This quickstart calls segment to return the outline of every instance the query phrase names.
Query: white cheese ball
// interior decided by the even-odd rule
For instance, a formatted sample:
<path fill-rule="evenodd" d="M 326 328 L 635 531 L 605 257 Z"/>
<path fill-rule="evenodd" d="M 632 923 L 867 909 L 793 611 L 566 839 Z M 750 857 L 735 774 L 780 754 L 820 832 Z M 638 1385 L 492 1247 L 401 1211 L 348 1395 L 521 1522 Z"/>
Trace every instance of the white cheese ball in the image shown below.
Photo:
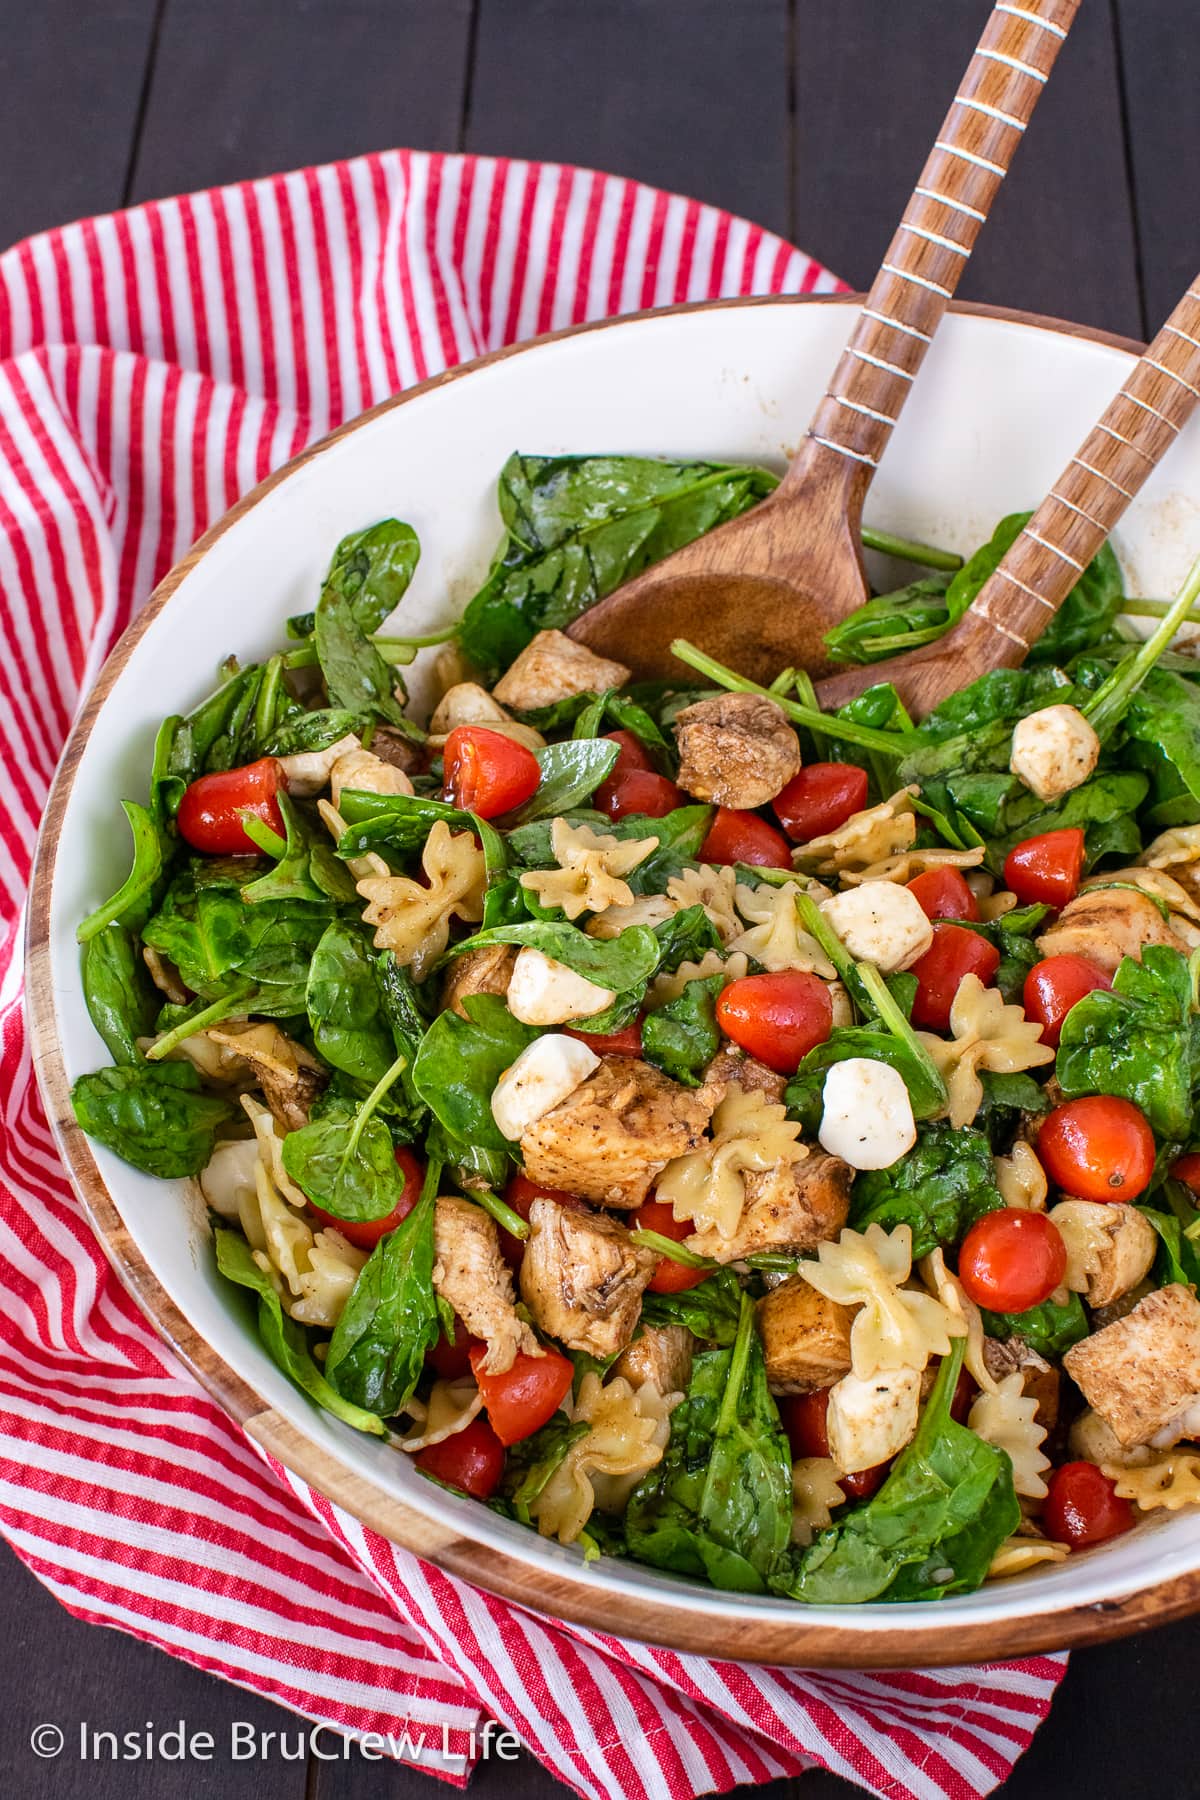
<path fill-rule="evenodd" d="M 1018 721 L 1013 733 L 1010 772 L 1043 801 L 1052 801 L 1081 785 L 1096 769 L 1100 751 L 1100 742 L 1090 722 L 1073 705 L 1055 704 L 1033 713 Z"/>
<path fill-rule="evenodd" d="M 889 1168 L 915 1144 L 917 1133 L 908 1091 L 900 1074 L 893 1067 L 872 1058 L 849 1058 L 833 1065 L 826 1075 L 823 1092 L 823 1115 L 818 1135 L 821 1146 L 859 1171 Z"/>
<path fill-rule="evenodd" d="M 881 1371 L 866 1380 L 848 1373 L 830 1389 L 827 1417 L 828 1451 L 839 1473 L 851 1474 L 872 1468 L 898 1453 L 911 1439 L 917 1427 L 922 1373 L 914 1368 Z"/>
<path fill-rule="evenodd" d="M 870 881 L 835 896 L 822 904 L 821 911 L 855 960 L 871 962 L 884 974 L 907 968 L 927 952 L 933 940 L 932 924 L 909 888 L 886 880 Z"/>
<path fill-rule="evenodd" d="M 504 1137 L 514 1142 L 519 1141 L 525 1131 L 572 1093 L 599 1066 L 600 1058 L 585 1044 L 561 1034 L 546 1034 L 527 1046 L 499 1079 L 491 1097 L 491 1110 L 497 1126 Z"/>
<path fill-rule="evenodd" d="M 616 996 L 614 991 L 595 984 L 561 962 L 547 956 L 532 946 L 520 948 L 514 964 L 506 996 L 507 1009 L 519 1020 L 530 1025 L 547 1026 L 583 1019 L 601 1012 L 611 1005 Z"/>

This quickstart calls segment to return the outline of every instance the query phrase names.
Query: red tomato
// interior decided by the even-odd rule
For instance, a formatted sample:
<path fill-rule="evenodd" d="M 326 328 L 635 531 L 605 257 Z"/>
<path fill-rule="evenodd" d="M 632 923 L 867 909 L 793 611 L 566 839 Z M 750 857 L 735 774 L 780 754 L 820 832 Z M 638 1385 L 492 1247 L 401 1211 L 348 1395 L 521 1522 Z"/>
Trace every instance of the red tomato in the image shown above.
<path fill-rule="evenodd" d="M 1098 1202 L 1122 1202 L 1134 1199 L 1149 1185 L 1155 1166 L 1155 1140 L 1150 1126 L 1140 1108 L 1126 1099 L 1096 1094 L 1067 1102 L 1055 1108 L 1043 1122 L 1037 1138 L 1037 1152 L 1051 1181 L 1071 1197 Z"/>
<path fill-rule="evenodd" d="M 505 1459 L 504 1446 L 491 1425 L 484 1418 L 477 1416 L 462 1430 L 438 1444 L 429 1446 L 417 1453 L 415 1460 L 418 1467 L 428 1474 L 476 1499 L 487 1500 L 495 1490 L 503 1473 Z"/>
<path fill-rule="evenodd" d="M 652 770 L 633 768 L 624 773 L 615 771 L 596 791 L 593 800 L 594 807 L 615 819 L 634 814 L 655 818 L 662 817 L 686 803 L 686 796 L 674 782 Z"/>
<path fill-rule="evenodd" d="M 471 1375 L 470 1352 L 481 1341 L 472 1337 L 460 1320 L 456 1320 L 454 1343 L 443 1334 L 426 1354 L 426 1362 L 442 1380 L 452 1381 Z"/>
<path fill-rule="evenodd" d="M 603 735 L 606 741 L 618 744 L 618 757 L 607 779 L 619 778 L 633 771 L 656 772 L 653 762 L 637 737 L 629 730 L 619 729 Z"/>
<path fill-rule="evenodd" d="M 362 1221 L 340 1219 L 313 1205 L 312 1210 L 322 1222 L 334 1228 L 358 1248 L 369 1252 L 410 1213 L 419 1199 L 425 1175 L 425 1169 L 408 1146 L 401 1145 L 395 1149 L 395 1159 L 404 1176 L 404 1187 L 399 1201 L 389 1213 L 378 1219 Z"/>
<path fill-rule="evenodd" d="M 550 1199 L 561 1205 L 577 1209 L 584 1203 L 576 1196 L 534 1183 L 522 1172 L 516 1172 L 503 1193 L 505 1201 L 524 1220 L 528 1222 L 531 1203 L 538 1198 Z M 524 1253 L 524 1242 L 500 1226 L 499 1231 L 500 1249 L 507 1263 L 514 1269 L 519 1269 Z"/>
<path fill-rule="evenodd" d="M 836 762 L 818 762 L 806 765 L 781 791 L 771 806 L 792 841 L 805 842 L 837 829 L 868 803 L 868 777 L 866 771 L 852 764 Z"/>
<path fill-rule="evenodd" d="M 1063 1022 L 1074 1005 L 1092 991 L 1112 988 L 1112 977 L 1096 964 L 1078 954 L 1062 954 L 1046 958 L 1033 965 L 1026 977 L 1023 990 L 1023 1005 L 1027 1018 L 1041 1025 L 1042 1042 L 1058 1047 Z"/>
<path fill-rule="evenodd" d="M 470 1360 L 493 1431 L 505 1447 L 529 1437 L 550 1419 L 571 1387 L 574 1373 L 573 1365 L 567 1357 L 547 1346 L 539 1356 L 519 1351 L 513 1366 L 501 1373 L 489 1373 L 482 1366 L 487 1347 L 481 1345 L 470 1352 Z"/>
<path fill-rule="evenodd" d="M 192 848 L 210 855 L 259 854 L 258 846 L 245 834 L 240 815 L 250 813 L 283 838 L 286 827 L 276 795 L 287 786 L 282 768 L 274 758 L 265 757 L 245 767 L 200 776 L 187 787 L 179 805 L 177 823 L 181 835 Z"/>
<path fill-rule="evenodd" d="M 1048 1480 L 1048 1492 L 1040 1517 L 1047 1537 L 1076 1549 L 1103 1542 L 1130 1529 L 1136 1520 L 1131 1502 L 1116 1496 L 1116 1483 L 1094 1464 L 1084 1461 L 1075 1461 L 1054 1469 Z"/>
<path fill-rule="evenodd" d="M 699 853 L 699 861 L 711 864 L 731 864 L 739 862 L 749 865 L 792 869 L 791 852 L 787 839 L 755 812 L 718 807 Z"/>
<path fill-rule="evenodd" d="M 970 1299 L 986 1309 L 1002 1313 L 1020 1313 L 1043 1303 L 1062 1282 L 1066 1264 L 1066 1246 L 1059 1231 L 1046 1214 L 1005 1207 L 982 1216 L 967 1232 L 959 1252 L 958 1277 Z"/>
<path fill-rule="evenodd" d="M 1181 1157 L 1173 1164 L 1170 1172 L 1173 1177 L 1188 1186 L 1196 1196 L 1200 1197 L 1200 1154 L 1190 1153 Z"/>
<path fill-rule="evenodd" d="M 909 969 L 919 982 L 911 1016 L 913 1024 L 919 1028 L 943 1031 L 949 1027 L 951 1007 L 961 981 L 968 974 L 975 974 L 986 987 L 992 980 L 1001 960 L 999 951 L 985 937 L 952 923 L 934 923 L 932 946 Z"/>
<path fill-rule="evenodd" d="M 815 975 L 795 970 L 745 976 L 726 985 L 717 1001 L 716 1016 L 720 1029 L 746 1052 L 780 1074 L 792 1075 L 808 1052 L 828 1039 L 833 1025 L 833 1011 L 828 986 Z"/>
<path fill-rule="evenodd" d="M 642 1057 L 642 1022 L 640 1016 L 619 1031 L 607 1034 L 597 1034 L 564 1027 L 564 1034 L 584 1043 L 598 1055 L 617 1055 L 635 1058 Z"/>
<path fill-rule="evenodd" d="M 634 1225 L 636 1229 L 648 1230 L 680 1243 L 691 1234 L 693 1227 L 690 1221 L 676 1221 L 671 1205 L 649 1198 L 634 1213 Z M 695 1268 L 662 1256 L 648 1284 L 649 1291 L 660 1293 L 680 1292 L 698 1285 L 707 1278 L 710 1271 L 703 1268 Z"/>
<path fill-rule="evenodd" d="M 488 819 L 507 813 L 530 799 L 540 785 L 541 771 L 536 758 L 526 746 L 485 727 L 459 726 L 449 733 L 443 751 L 445 792 L 452 804 Z"/>
<path fill-rule="evenodd" d="M 1060 909 L 1077 894 L 1082 874 L 1085 851 L 1084 832 L 1078 828 L 1066 828 L 1035 836 L 1016 845 L 1004 861 L 1004 877 L 1007 886 L 1023 904 L 1044 903 Z"/>
<path fill-rule="evenodd" d="M 906 884 L 917 900 L 922 909 L 931 920 L 962 920 L 977 922 L 980 916 L 977 901 L 961 871 L 951 866 L 941 866 L 928 869 Z"/>
<path fill-rule="evenodd" d="M 830 1388 L 804 1394 L 781 1397 L 778 1403 L 781 1419 L 794 1459 L 829 1456 L 827 1417 Z M 890 1466 L 890 1460 L 865 1470 L 836 1477 L 846 1499 L 864 1499 L 874 1493 L 882 1483 Z"/>

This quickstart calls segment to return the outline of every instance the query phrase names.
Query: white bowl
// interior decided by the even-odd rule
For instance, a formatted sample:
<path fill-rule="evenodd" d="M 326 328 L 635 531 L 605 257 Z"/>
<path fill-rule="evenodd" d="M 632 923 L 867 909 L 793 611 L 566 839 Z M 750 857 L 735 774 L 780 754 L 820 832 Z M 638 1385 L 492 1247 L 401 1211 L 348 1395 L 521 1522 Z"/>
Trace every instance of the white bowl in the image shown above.
<path fill-rule="evenodd" d="M 70 1115 L 70 1081 L 107 1060 L 82 1000 L 75 923 L 116 886 L 128 861 L 116 800 L 145 797 L 152 737 L 164 713 L 190 709 L 210 688 L 221 656 L 262 657 L 282 642 L 285 616 L 310 606 L 334 544 L 346 531 L 388 514 L 408 519 L 421 535 L 422 561 L 401 615 L 405 627 L 425 632 L 452 620 L 480 581 L 499 537 L 494 482 L 509 452 L 616 451 L 782 464 L 821 393 L 853 319 L 853 303 L 827 300 L 712 303 L 574 331 L 483 359 L 382 406 L 303 455 L 242 501 L 167 578 L 110 659 L 66 750 L 43 829 L 32 904 L 29 978 L 39 1077 L 74 1183 L 123 1279 L 202 1380 L 274 1455 L 369 1523 L 455 1572 L 548 1613 L 696 1651 L 767 1661 L 864 1665 L 978 1660 L 1103 1636 L 1200 1605 L 1200 1516 L 1160 1514 L 1128 1536 L 1060 1565 L 935 1604 L 821 1610 L 725 1593 L 608 1558 L 594 1564 L 422 1479 L 404 1456 L 318 1412 L 263 1353 L 238 1297 L 217 1277 L 197 1188 L 147 1178 L 81 1136 Z M 983 540 L 1003 514 L 1038 503 L 1126 375 L 1131 347 L 1072 327 L 964 307 L 945 319 L 868 498 L 870 523 L 965 552 Z M 1132 593 L 1170 595 L 1200 545 L 1200 421 L 1194 420 L 1125 517 L 1116 543 Z"/>

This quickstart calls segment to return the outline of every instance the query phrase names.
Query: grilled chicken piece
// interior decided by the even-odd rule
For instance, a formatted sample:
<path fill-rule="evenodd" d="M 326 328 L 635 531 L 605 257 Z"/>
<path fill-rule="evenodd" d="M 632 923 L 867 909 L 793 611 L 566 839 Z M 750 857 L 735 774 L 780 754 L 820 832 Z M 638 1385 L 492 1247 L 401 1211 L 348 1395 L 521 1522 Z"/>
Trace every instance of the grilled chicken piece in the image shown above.
<path fill-rule="evenodd" d="M 1200 1431 L 1200 1302 L 1188 1287 L 1175 1283 L 1150 1293 L 1127 1315 L 1073 1346 L 1064 1356 L 1064 1366 L 1092 1408 L 1108 1425 L 1123 1446 L 1148 1445 L 1164 1449 Z"/>
<path fill-rule="evenodd" d="M 200 1035 L 246 1063 L 270 1111 L 285 1132 L 299 1129 L 308 1123 L 311 1106 L 326 1084 L 327 1076 L 323 1065 L 304 1047 L 291 1039 L 272 1022 L 230 1024 L 211 1027 Z"/>
<path fill-rule="evenodd" d="M 636 1389 L 646 1382 L 652 1382 L 660 1394 L 685 1393 L 691 1380 L 694 1340 L 692 1332 L 681 1325 L 656 1326 L 643 1324 L 640 1332 L 622 1353 L 613 1367 L 612 1375 L 624 1377 Z"/>
<path fill-rule="evenodd" d="M 774 799 L 802 767 L 799 740 L 779 705 L 766 697 L 747 693 L 725 693 L 702 700 L 682 710 L 675 719 L 674 728 L 680 754 L 679 785 L 698 799 L 737 809 L 754 809 Z"/>
<path fill-rule="evenodd" d="M 989 1372 L 998 1382 L 1014 1372 L 1021 1375 L 1024 1396 L 1035 1400 L 1037 1408 L 1036 1421 L 1049 1432 L 1053 1430 L 1057 1422 L 1059 1407 L 1060 1372 L 1017 1335 L 1004 1340 L 985 1338 L 983 1346 L 984 1361 Z"/>
<path fill-rule="evenodd" d="M 1124 956 L 1140 959 L 1143 945 L 1164 945 L 1186 952 L 1186 947 L 1165 920 L 1155 902 L 1144 894 L 1125 887 L 1084 889 L 1066 905 L 1051 928 L 1036 940 L 1043 957 L 1062 954 L 1080 954 L 1112 974 Z"/>
<path fill-rule="evenodd" d="M 771 1103 L 782 1103 L 788 1079 L 726 1042 L 705 1070 L 704 1091 L 714 1094 L 714 1106 L 720 1103 L 729 1084 L 734 1081 L 746 1092 L 761 1092 Z"/>
<path fill-rule="evenodd" d="M 414 788 L 407 774 L 393 763 L 357 744 L 333 762 L 329 775 L 331 802 L 336 809 L 340 807 L 342 793 L 348 789 L 383 795 L 413 795 Z"/>
<path fill-rule="evenodd" d="M 851 1369 L 850 1330 L 855 1311 L 821 1295 L 798 1273 L 767 1293 L 757 1304 L 757 1321 L 763 1345 L 768 1384 L 772 1392 L 783 1394 L 805 1393 L 825 1389 Z"/>
<path fill-rule="evenodd" d="M 611 1207 L 630 1210 L 641 1204 L 666 1163 L 696 1148 L 712 1112 L 712 1101 L 684 1088 L 639 1059 L 610 1056 L 565 1099 L 527 1128 L 520 1139 L 521 1159 L 529 1180 Z"/>
<path fill-rule="evenodd" d="M 381 760 L 400 770 L 411 777 L 423 771 L 425 767 L 425 754 L 422 746 L 412 741 L 395 728 L 377 724 L 372 732 L 371 745 L 372 752 Z"/>
<path fill-rule="evenodd" d="M 472 995 L 485 994 L 502 997 L 506 995 L 517 953 L 516 947 L 508 945 L 486 945 L 472 951 L 467 951 L 450 962 L 445 975 L 442 992 L 442 1010 L 452 1010 L 461 1017 L 468 1017 L 462 1002 Z"/>
<path fill-rule="evenodd" d="M 518 1353 L 542 1354 L 533 1332 L 517 1315 L 511 1273 L 500 1252 L 497 1228 L 491 1217 L 471 1202 L 457 1196 L 439 1196 L 435 1209 L 435 1258 L 432 1276 L 434 1291 L 448 1302 L 470 1333 L 488 1345 L 483 1367 L 489 1373 L 501 1373 L 512 1366 Z"/>
<path fill-rule="evenodd" d="M 623 686 L 630 678 L 630 669 L 619 662 L 601 657 L 557 630 L 543 630 L 527 645 L 493 689 L 495 700 L 518 711 L 532 711 L 578 694 L 595 693 Z"/>
<path fill-rule="evenodd" d="M 473 681 L 463 681 L 449 688 L 443 695 L 430 720 L 427 746 L 432 749 L 442 748 L 451 730 L 461 726 L 478 725 L 508 737 L 534 750 L 543 746 L 545 741 L 536 730 L 511 718 L 508 712 L 483 688 Z"/>
<path fill-rule="evenodd" d="M 822 1242 L 835 1239 L 847 1221 L 853 1171 L 841 1158 L 817 1151 L 798 1162 L 761 1171 L 743 1172 L 745 1200 L 741 1217 L 733 1237 L 724 1238 L 714 1229 L 692 1233 L 686 1240 L 688 1248 L 727 1264 L 764 1251 L 809 1252 Z"/>
<path fill-rule="evenodd" d="M 520 1269 L 521 1295 L 541 1330 L 571 1348 L 603 1359 L 613 1355 L 628 1344 L 637 1322 L 643 1292 L 658 1262 L 654 1253 L 636 1246 L 625 1227 L 607 1216 L 540 1198 L 532 1202 L 529 1214 L 530 1231 Z"/>

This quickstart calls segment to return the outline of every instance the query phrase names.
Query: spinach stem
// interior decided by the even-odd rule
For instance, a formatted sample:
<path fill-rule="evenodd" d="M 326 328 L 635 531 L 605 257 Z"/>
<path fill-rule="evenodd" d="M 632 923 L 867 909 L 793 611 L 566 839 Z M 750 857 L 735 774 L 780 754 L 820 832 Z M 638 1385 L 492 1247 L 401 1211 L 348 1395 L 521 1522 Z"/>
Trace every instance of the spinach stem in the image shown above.
<path fill-rule="evenodd" d="M 754 1301 L 748 1292 L 742 1291 L 739 1320 L 731 1356 L 728 1375 L 714 1431 L 715 1439 L 730 1432 L 736 1424 L 739 1401 L 747 1370 L 754 1331 Z"/>
<path fill-rule="evenodd" d="M 897 758 L 908 747 L 910 735 L 877 730 L 800 704 L 728 669 L 686 640 L 676 638 L 671 645 L 671 652 L 680 661 L 729 691 L 755 693 L 774 700 L 792 720 L 810 729 L 835 734 L 838 738 Z"/>
<path fill-rule="evenodd" d="M 843 984 L 849 987 L 853 980 L 856 964 L 810 895 L 801 891 L 796 896 L 796 906 L 800 921 L 804 928 L 817 942 L 819 946 L 834 967 Z"/>
<path fill-rule="evenodd" d="M 406 1056 L 400 1054 L 377 1083 L 360 1107 L 348 1138 L 346 1151 L 342 1159 L 342 1167 L 356 1151 L 363 1129 L 380 1102 L 406 1067 L 408 1060 Z"/>
<path fill-rule="evenodd" d="M 902 1042 L 922 1068 L 934 1091 L 941 1094 L 944 1100 L 946 1091 L 942 1076 L 911 1025 L 898 1006 L 877 967 L 869 963 L 861 962 L 856 965 L 860 982 L 877 1009 L 880 1019 L 898 1041 Z"/>
<path fill-rule="evenodd" d="M 276 654 L 270 658 L 265 666 L 255 702 L 255 740 L 260 744 L 266 741 L 273 731 L 282 681 L 283 655 Z"/>
<path fill-rule="evenodd" d="M 258 848 L 278 862 L 285 856 L 288 847 L 286 839 L 280 836 L 263 820 L 247 809 L 242 809 L 239 815 L 244 832 Z"/>
<path fill-rule="evenodd" d="M 933 569 L 954 573 L 963 566 L 963 559 L 960 555 L 898 536 L 864 525 L 861 530 L 862 543 L 867 548 Z"/>
<path fill-rule="evenodd" d="M 692 1251 L 679 1242 L 649 1229 L 637 1229 L 630 1234 L 632 1241 L 639 1246 L 688 1267 L 697 1268 L 715 1269 L 721 1266 L 713 1259 Z"/>
<path fill-rule="evenodd" d="M 213 1002 L 206 1008 L 181 1021 L 156 1041 L 146 1052 L 147 1061 L 156 1062 L 165 1058 L 183 1041 L 228 1017 L 236 1006 L 245 998 L 249 990 L 241 987 L 236 993 L 228 994 Z"/>
<path fill-rule="evenodd" d="M 517 1238 L 523 1240 L 530 1236 L 530 1225 L 501 1198 L 489 1189 L 472 1189 L 467 1196 L 493 1217 L 497 1224 Z"/>
<path fill-rule="evenodd" d="M 1191 567 L 1178 594 L 1154 631 L 1131 656 L 1117 666 L 1109 677 L 1081 709 L 1102 742 L 1109 736 L 1124 714 L 1131 699 L 1168 647 L 1176 632 L 1186 620 L 1192 605 L 1200 596 L 1200 557 Z"/>

